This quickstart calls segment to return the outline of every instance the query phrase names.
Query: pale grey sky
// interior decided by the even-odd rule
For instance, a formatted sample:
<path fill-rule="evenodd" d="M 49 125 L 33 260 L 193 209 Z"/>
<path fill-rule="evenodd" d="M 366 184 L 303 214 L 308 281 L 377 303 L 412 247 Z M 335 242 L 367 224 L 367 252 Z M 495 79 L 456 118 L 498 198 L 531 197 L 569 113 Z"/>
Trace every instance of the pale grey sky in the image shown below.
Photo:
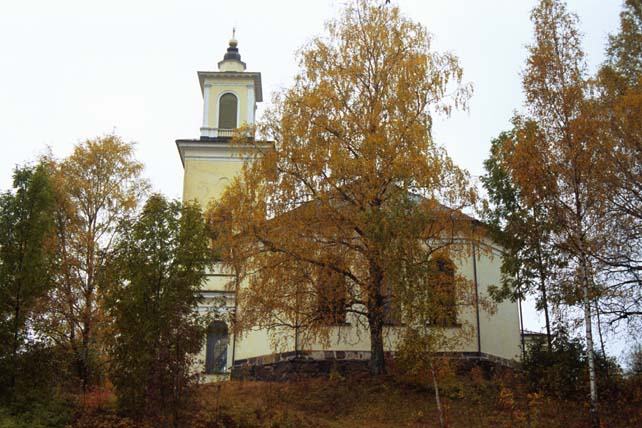
<path fill-rule="evenodd" d="M 114 131 L 128 141 L 137 142 L 137 156 L 156 190 L 178 199 L 182 190 L 182 167 L 174 142 L 177 138 L 198 138 L 202 115 L 202 102 L 196 70 L 215 70 L 225 51 L 232 27 L 236 26 L 240 52 L 250 71 L 262 72 L 264 103 L 259 108 L 259 115 L 275 90 L 289 86 L 296 69 L 295 51 L 309 39 L 323 32 L 323 23 L 337 14 L 343 0 L 232 0 L 102 0 L 0 0 L 0 191 L 9 188 L 13 166 L 34 160 L 48 145 L 59 158 L 67 155 L 80 140 Z M 436 119 L 434 133 L 437 141 L 445 146 L 456 162 L 476 176 L 483 173 L 482 161 L 487 157 L 491 139 L 509 127 L 509 118 L 522 104 L 520 76 L 532 30 L 528 15 L 536 0 L 393 0 L 406 15 L 426 26 L 433 35 L 435 49 L 456 53 L 464 69 L 464 79 L 476 88 L 468 112 L 455 113 L 450 119 Z M 579 14 L 589 66 L 593 70 L 602 61 L 607 35 L 618 30 L 621 0 L 568 0 L 569 9 Z M 537 315 L 528 315 L 529 328 L 537 329 Z"/>

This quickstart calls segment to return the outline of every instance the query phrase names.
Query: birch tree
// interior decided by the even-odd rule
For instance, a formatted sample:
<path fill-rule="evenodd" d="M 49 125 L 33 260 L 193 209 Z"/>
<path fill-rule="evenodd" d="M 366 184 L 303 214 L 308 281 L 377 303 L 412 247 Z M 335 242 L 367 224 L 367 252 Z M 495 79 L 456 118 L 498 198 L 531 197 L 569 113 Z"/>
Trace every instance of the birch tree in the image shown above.
<path fill-rule="evenodd" d="M 53 278 L 56 286 L 51 290 L 49 311 L 41 320 L 39 328 L 55 342 L 71 352 L 74 360 L 74 367 L 84 392 L 94 378 L 97 356 L 103 352 L 99 332 L 105 324 L 103 314 L 101 276 L 105 269 L 109 254 L 124 218 L 135 211 L 147 185 L 140 175 L 144 166 L 133 158 L 134 150 L 133 145 L 124 142 L 117 136 L 109 135 L 78 144 L 71 155 L 61 162 L 49 160 L 55 192 L 56 210 L 54 217 L 56 232 L 56 267 Z"/>
<path fill-rule="evenodd" d="M 403 16 L 398 9 L 361 0 L 347 5 L 339 18 L 326 24 L 326 35 L 315 38 L 299 52 L 300 69 L 291 88 L 277 95 L 259 130 L 262 136 L 274 141 L 273 150 L 266 151 L 259 159 L 245 164 L 242 176 L 233 182 L 208 215 L 217 230 L 224 264 L 234 266 L 233 256 L 243 262 L 245 286 L 240 289 L 238 319 L 241 331 L 256 326 L 271 327 L 275 317 L 300 326 L 303 311 L 308 332 L 318 340 L 328 339 L 329 325 L 336 325 L 344 314 L 370 338 L 370 370 L 374 375 L 385 372 L 383 331 L 385 323 L 396 321 L 399 307 L 429 307 L 417 304 L 418 290 L 427 288 L 428 273 L 434 270 L 434 256 L 438 253 L 456 261 L 469 246 L 455 245 L 473 234 L 472 221 L 460 211 L 473 205 L 477 196 L 469 184 L 467 173 L 456 167 L 443 148 L 434 143 L 431 132 L 433 114 L 447 114 L 454 108 L 465 107 L 472 88 L 462 83 L 462 70 L 454 54 L 434 52 L 427 29 Z M 424 294 L 437 308 L 438 292 Z"/>
<path fill-rule="evenodd" d="M 592 329 L 592 303 L 600 294 L 595 285 L 595 261 L 592 255 L 604 250 L 608 229 L 609 192 L 604 182 L 604 172 L 609 165 L 600 154 L 607 142 L 601 139 L 593 119 L 597 117 L 596 105 L 590 98 L 589 85 L 577 17 L 567 11 L 563 2 L 558 0 L 541 0 L 532 12 L 531 19 L 534 25 L 534 41 L 528 48 L 529 55 L 522 79 L 528 115 L 514 118 L 517 131 L 511 161 L 512 175 L 522 190 L 529 207 L 536 209 L 542 207 L 549 213 L 556 229 L 555 244 L 567 259 L 569 278 L 566 299 L 569 304 L 580 303 L 583 308 L 590 384 L 590 411 L 593 428 L 599 427 L 598 402 Z"/>

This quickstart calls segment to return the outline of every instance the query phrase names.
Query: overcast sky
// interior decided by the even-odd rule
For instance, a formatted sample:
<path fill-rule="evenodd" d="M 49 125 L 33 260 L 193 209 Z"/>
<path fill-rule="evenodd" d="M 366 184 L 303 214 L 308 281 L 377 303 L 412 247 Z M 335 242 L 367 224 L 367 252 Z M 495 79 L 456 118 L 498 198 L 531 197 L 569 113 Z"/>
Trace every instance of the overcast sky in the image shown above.
<path fill-rule="evenodd" d="M 10 187 L 13 166 L 32 161 L 49 146 L 59 158 L 70 154 L 74 145 L 84 139 L 113 132 L 137 144 L 137 156 L 156 190 L 178 199 L 182 190 L 182 168 L 174 140 L 181 138 L 198 138 L 202 115 L 202 101 L 196 70 L 216 70 L 235 25 L 240 52 L 248 70 L 262 72 L 264 103 L 259 108 L 259 115 L 275 91 L 289 86 L 297 68 L 295 51 L 313 36 L 323 33 L 323 23 L 337 14 L 343 0 L 233 0 L 114 0 L 104 1 L 82 0 L 1 0 L 0 11 L 0 191 Z M 532 30 L 528 15 L 536 0 L 393 0 L 406 15 L 426 26 L 433 35 L 436 50 L 456 53 L 464 69 L 464 80 L 473 83 L 475 90 L 468 112 L 457 113 L 448 119 L 436 119 L 434 133 L 438 142 L 445 146 L 456 162 L 476 176 L 483 173 L 482 161 L 487 157 L 491 139 L 508 128 L 513 111 L 522 107 L 520 76 Z M 568 8 L 579 15 L 589 67 L 593 71 L 602 60 L 607 35 L 618 30 L 621 0 L 568 0 Z M 530 328 L 537 328 L 537 316 L 529 316 Z"/>

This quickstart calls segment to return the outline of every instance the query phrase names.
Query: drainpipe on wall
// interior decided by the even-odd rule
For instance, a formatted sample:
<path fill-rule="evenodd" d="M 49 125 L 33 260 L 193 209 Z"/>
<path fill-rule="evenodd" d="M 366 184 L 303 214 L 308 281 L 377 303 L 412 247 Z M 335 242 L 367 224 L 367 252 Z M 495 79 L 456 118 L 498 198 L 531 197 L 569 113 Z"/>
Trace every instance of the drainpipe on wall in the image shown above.
<path fill-rule="evenodd" d="M 524 330 L 523 321 L 522 300 L 520 296 L 518 299 L 518 309 L 520 325 L 520 336 L 522 352 L 522 362 L 524 362 L 525 358 L 525 347 Z"/>
<path fill-rule="evenodd" d="M 475 297 L 476 320 L 477 342 L 477 351 L 478 355 L 481 355 L 481 345 L 480 322 L 479 299 L 478 283 L 477 266 L 477 254 L 475 241 L 473 239 L 472 246 L 473 266 Z"/>
<path fill-rule="evenodd" d="M 237 337 L 237 318 L 238 302 L 239 280 L 239 275 L 237 267 L 234 268 L 235 280 L 234 307 L 233 322 L 232 352 L 232 358 L 230 372 L 230 374 L 233 369 L 235 364 L 236 337 Z"/>

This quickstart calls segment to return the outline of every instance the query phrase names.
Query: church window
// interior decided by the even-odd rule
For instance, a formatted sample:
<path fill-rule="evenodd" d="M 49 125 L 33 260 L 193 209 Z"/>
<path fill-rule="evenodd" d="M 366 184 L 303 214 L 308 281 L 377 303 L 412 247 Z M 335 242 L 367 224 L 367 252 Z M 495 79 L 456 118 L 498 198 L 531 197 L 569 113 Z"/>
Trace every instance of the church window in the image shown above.
<path fill-rule="evenodd" d="M 457 325 L 457 312 L 455 282 L 455 268 L 453 262 L 448 258 L 444 256 L 437 256 L 432 261 L 433 266 L 430 283 L 431 289 L 435 303 L 434 310 L 430 317 L 430 324 L 441 326 L 453 326 Z"/>
<path fill-rule="evenodd" d="M 340 274 L 332 270 L 328 269 L 322 273 L 318 283 L 317 296 L 317 317 L 320 322 L 327 325 L 338 325 L 346 323 L 346 285 L 345 278 Z"/>
<path fill-rule="evenodd" d="M 229 93 L 227 93 L 220 97 L 219 104 L 219 118 L 218 129 L 237 129 L 237 117 L 238 101 L 236 95 Z"/>
<path fill-rule="evenodd" d="M 226 324 L 221 321 L 215 321 L 208 327 L 206 346 L 205 373 L 210 374 L 221 373 L 225 371 L 227 362 L 228 328 Z"/>
<path fill-rule="evenodd" d="M 383 309 L 383 320 L 385 325 L 396 326 L 401 325 L 401 309 L 398 301 L 395 297 L 392 287 L 389 285 L 385 285 L 384 288 L 385 291 Z"/>

